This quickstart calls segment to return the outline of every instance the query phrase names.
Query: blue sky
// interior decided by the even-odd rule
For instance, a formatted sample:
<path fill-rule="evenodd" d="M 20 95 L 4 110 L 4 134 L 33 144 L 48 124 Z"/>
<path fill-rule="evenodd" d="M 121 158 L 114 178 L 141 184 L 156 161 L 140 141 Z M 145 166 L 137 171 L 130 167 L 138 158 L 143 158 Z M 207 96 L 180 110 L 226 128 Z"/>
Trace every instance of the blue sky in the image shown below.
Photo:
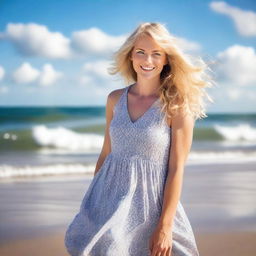
<path fill-rule="evenodd" d="M 111 61 L 111 53 L 118 49 L 125 39 L 136 27 L 140 22 L 160 22 L 166 25 L 170 32 L 179 39 L 180 44 L 187 53 L 201 57 L 206 61 L 214 61 L 218 63 L 211 67 L 214 71 L 217 87 L 207 90 L 214 100 L 208 107 L 208 112 L 255 112 L 256 92 L 256 55 L 255 51 L 256 41 L 256 6 L 255 1 L 201 1 L 197 0 L 177 1 L 87 1 L 69 0 L 55 1 L 39 0 L 35 1 L 25 0 L 1 0 L 0 5 L 0 106 L 70 106 L 105 105 L 107 94 L 115 89 L 124 87 L 124 82 L 121 77 L 108 75 L 106 69 Z"/>

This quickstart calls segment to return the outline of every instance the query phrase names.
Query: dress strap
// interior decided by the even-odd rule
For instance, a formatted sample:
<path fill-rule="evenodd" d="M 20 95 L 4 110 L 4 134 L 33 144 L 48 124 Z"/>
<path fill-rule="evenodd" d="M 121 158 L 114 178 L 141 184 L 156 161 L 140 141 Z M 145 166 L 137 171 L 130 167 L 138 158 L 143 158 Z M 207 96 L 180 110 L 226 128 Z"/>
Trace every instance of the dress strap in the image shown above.
<path fill-rule="evenodd" d="M 114 107 L 114 114 L 117 108 L 120 108 L 120 110 L 124 110 L 125 104 L 126 103 L 125 100 L 126 102 L 127 93 L 129 89 L 129 88 L 131 85 L 127 86 L 124 89 L 123 93 L 122 93 Z"/>

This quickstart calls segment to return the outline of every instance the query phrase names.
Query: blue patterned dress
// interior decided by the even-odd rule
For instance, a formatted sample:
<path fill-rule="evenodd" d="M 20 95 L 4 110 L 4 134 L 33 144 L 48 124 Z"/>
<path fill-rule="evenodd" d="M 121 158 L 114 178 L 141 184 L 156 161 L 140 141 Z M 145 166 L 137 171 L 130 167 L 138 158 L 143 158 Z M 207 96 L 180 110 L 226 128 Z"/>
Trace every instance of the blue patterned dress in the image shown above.
<path fill-rule="evenodd" d="M 79 211 L 69 225 L 65 235 L 65 244 L 70 256 L 150 256 L 149 240 L 158 222 L 161 213 L 164 191 L 168 170 L 168 162 L 171 138 L 171 129 L 164 120 L 164 115 L 160 110 L 160 97 L 156 100 L 144 114 L 135 121 L 131 120 L 127 107 L 128 91 L 131 85 L 125 88 L 114 108 L 114 114 L 110 124 L 109 130 L 111 141 L 111 151 L 107 156 L 99 170 L 94 177 L 82 201 Z M 172 248 L 172 256 L 195 256 L 199 255 L 193 231 L 182 205 L 179 200 L 172 230 L 173 243 Z"/>

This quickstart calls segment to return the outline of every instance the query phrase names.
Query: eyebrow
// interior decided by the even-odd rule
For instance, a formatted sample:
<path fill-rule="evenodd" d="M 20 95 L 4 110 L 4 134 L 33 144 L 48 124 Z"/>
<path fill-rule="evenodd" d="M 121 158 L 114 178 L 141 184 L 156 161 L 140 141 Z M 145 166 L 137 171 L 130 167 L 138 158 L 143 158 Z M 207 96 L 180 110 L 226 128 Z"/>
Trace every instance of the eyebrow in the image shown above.
<path fill-rule="evenodd" d="M 163 52 L 160 50 L 154 50 L 151 52 Z M 136 48 L 136 50 L 141 50 L 146 51 L 144 49 L 140 48 Z"/>

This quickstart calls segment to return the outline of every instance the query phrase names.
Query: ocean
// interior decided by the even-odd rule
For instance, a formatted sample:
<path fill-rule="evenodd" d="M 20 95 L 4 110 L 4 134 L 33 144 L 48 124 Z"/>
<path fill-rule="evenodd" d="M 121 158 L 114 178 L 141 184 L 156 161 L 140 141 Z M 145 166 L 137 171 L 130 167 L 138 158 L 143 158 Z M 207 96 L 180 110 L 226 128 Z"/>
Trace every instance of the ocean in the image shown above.
<path fill-rule="evenodd" d="M 92 175 L 94 171 L 96 162 L 102 147 L 104 138 L 105 122 L 105 107 L 0 107 L 0 181 L 3 181 L 14 178 L 26 178 L 35 177 L 85 174 Z M 253 162 L 256 158 L 256 113 L 233 114 L 227 113 L 221 114 L 207 113 L 208 117 L 201 120 L 197 120 L 195 125 L 192 148 L 187 161 L 188 165 L 228 163 L 247 162 Z"/>

